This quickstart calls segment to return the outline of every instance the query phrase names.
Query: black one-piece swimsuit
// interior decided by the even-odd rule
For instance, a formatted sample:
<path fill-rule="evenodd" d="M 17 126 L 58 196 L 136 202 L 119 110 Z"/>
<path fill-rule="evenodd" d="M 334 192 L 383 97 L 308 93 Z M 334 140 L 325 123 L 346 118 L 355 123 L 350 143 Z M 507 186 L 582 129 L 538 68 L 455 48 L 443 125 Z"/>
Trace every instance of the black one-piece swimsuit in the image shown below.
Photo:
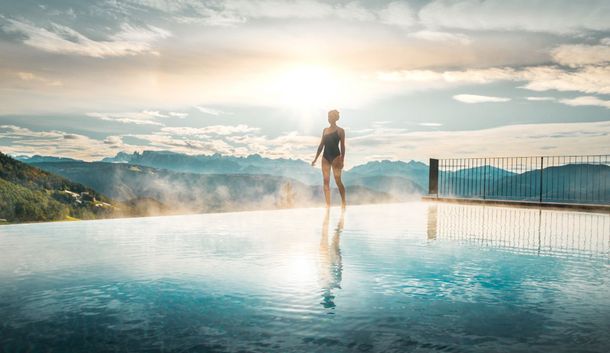
<path fill-rule="evenodd" d="M 335 132 L 324 135 L 324 149 L 323 156 L 328 162 L 332 164 L 333 160 L 340 155 L 339 144 L 340 138 L 337 130 L 333 131 Z"/>

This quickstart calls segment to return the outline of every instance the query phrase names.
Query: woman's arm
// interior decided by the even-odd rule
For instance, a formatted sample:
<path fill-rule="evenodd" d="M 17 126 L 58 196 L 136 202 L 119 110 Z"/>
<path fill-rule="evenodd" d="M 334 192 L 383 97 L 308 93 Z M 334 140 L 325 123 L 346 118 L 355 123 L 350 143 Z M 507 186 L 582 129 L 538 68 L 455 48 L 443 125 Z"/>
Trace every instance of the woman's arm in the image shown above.
<path fill-rule="evenodd" d="M 322 133 L 322 135 L 317 151 L 316 155 L 314 159 L 311 164 L 313 166 L 314 166 L 319 156 L 323 149 L 323 145 L 324 133 L 326 129 L 327 128 L 325 128 Z"/>
<path fill-rule="evenodd" d="M 341 129 L 340 140 L 340 147 L 341 155 L 340 153 L 341 168 L 343 167 L 344 159 L 346 151 L 345 144 L 345 133 L 344 129 Z"/>

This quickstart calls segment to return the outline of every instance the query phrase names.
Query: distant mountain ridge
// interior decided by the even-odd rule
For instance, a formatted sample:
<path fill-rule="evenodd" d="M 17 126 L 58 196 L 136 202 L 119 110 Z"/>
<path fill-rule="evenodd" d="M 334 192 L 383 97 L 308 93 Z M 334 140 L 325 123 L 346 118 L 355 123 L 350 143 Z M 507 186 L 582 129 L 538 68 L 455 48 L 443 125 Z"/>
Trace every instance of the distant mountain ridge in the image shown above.
<path fill-rule="evenodd" d="M 227 156 L 218 154 L 208 155 L 190 155 L 166 151 L 143 151 L 142 153 L 136 152 L 129 154 L 120 151 L 115 157 L 104 158 L 101 162 L 120 163 L 125 163 L 182 172 L 205 174 L 262 174 L 289 177 L 308 184 L 315 184 L 319 179 L 319 174 L 314 171 L 309 164 L 301 160 L 280 158 L 276 159 L 265 158 L 256 154 L 245 157 Z"/>
<path fill-rule="evenodd" d="M 120 152 L 115 156 L 102 159 L 101 162 L 129 164 L 180 172 L 204 174 L 228 174 L 269 175 L 290 178 L 308 185 L 320 185 L 322 181 L 320 168 L 312 168 L 309 163 L 301 160 L 280 158 L 276 159 L 267 158 L 256 154 L 245 157 L 226 156 L 218 154 L 208 155 L 189 155 L 167 151 L 145 151 L 130 153 Z M 424 163 L 413 161 L 408 162 L 383 160 L 370 162 L 356 166 L 343 172 L 343 177 L 346 185 L 358 185 L 384 192 L 392 192 L 395 188 L 388 185 L 398 185 L 400 180 L 404 180 L 406 186 L 399 191 L 405 195 L 404 189 L 415 195 L 421 194 L 428 188 L 428 166 Z M 20 158 L 25 163 L 50 163 L 65 162 L 64 158 L 37 156 Z M 398 177 L 403 179 L 394 179 Z"/>
<path fill-rule="evenodd" d="M 51 162 L 62 162 L 79 161 L 79 160 L 71 158 L 64 157 L 48 156 L 37 155 L 29 156 L 20 155 L 12 157 L 16 160 L 21 162 L 30 164 L 34 163 Z"/>
<path fill-rule="evenodd" d="M 111 158 L 106 158 L 99 162 L 87 162 L 69 158 L 50 156 L 17 156 L 20 160 L 32 166 L 60 176 L 110 197 L 135 214 L 142 215 L 176 213 L 207 212 L 269 208 L 322 206 L 324 202 L 321 171 L 301 160 L 285 159 L 269 159 L 256 154 L 245 157 L 223 156 L 219 154 L 194 156 L 166 151 L 145 151 L 140 153 L 129 154 L 122 152 Z M 424 163 L 381 161 L 361 165 L 343 173 L 349 204 L 393 202 L 417 199 L 425 191 L 427 179 L 427 167 Z M 331 188 L 333 204 L 341 201 L 335 185 Z"/>
<path fill-rule="evenodd" d="M 128 200 L 135 197 L 156 200 L 176 212 L 208 212 L 237 210 L 316 206 L 323 205 L 324 201 L 321 185 L 312 186 L 287 177 L 258 174 L 215 174 L 187 173 L 123 163 L 91 162 L 47 162 L 33 164 L 42 169 L 50 171 L 98 190 L 119 200 Z M 395 194 L 359 185 L 346 185 L 350 204 L 400 201 L 404 194 Z M 336 203 L 340 200 L 339 195 L 333 195 L 332 200 Z"/>

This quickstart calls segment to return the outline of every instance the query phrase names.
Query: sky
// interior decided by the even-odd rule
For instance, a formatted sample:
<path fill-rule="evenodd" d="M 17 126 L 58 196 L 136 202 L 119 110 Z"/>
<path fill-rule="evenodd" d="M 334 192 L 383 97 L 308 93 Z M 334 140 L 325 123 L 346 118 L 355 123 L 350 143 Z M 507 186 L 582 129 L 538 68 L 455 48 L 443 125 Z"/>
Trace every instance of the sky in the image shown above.
<path fill-rule="evenodd" d="M 373 160 L 420 160 L 463 157 L 606 154 L 610 145 L 610 1 L 520 0 L 393 1 L 245 0 L 86 0 L 20 1 L 0 0 L 0 151 L 14 155 L 55 155 L 95 161 L 122 151 L 163 150 L 192 154 L 257 155 L 312 160 L 330 109 L 341 111 L 340 126 L 346 129 L 346 168 Z"/>

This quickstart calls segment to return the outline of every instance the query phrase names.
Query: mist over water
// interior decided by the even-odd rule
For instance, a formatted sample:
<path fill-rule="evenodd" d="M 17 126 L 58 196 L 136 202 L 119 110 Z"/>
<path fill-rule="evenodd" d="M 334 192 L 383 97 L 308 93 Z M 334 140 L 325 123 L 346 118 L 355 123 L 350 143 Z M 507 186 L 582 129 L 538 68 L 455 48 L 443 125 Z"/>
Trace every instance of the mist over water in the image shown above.
<path fill-rule="evenodd" d="M 312 208 L 7 226 L 0 228 L 0 305 L 2 348 L 6 352 L 33 351 L 70 352 L 121 350 L 125 351 L 306 352 L 505 351 L 602 352 L 609 343 L 607 333 L 610 328 L 609 270 L 610 215 L 412 202 L 401 204 L 351 206 L 345 210 Z"/>

